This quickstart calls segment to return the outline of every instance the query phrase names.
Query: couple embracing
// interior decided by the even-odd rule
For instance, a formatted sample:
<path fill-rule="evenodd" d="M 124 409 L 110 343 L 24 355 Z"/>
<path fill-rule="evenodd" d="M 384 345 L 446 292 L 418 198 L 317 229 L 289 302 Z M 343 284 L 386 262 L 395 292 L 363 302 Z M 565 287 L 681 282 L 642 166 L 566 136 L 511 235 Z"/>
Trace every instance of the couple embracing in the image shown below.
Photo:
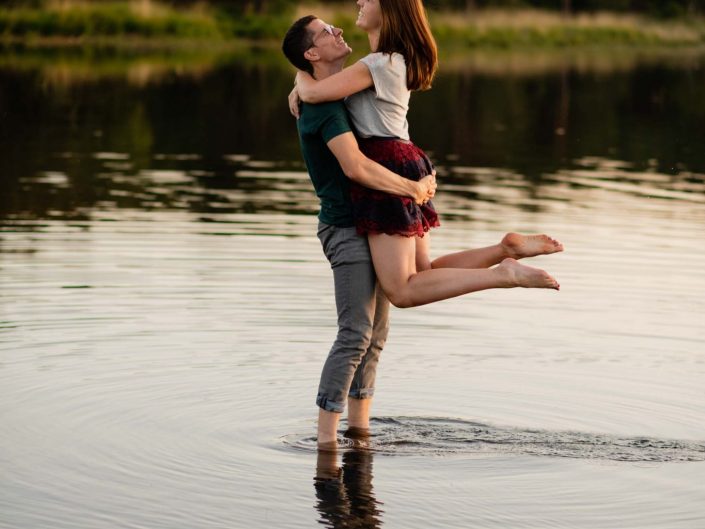
<path fill-rule="evenodd" d="M 410 141 L 406 117 L 411 91 L 429 89 L 437 67 L 437 49 L 421 0 L 357 0 L 359 11 L 356 25 L 369 35 L 370 53 L 346 69 L 344 64 L 351 51 L 340 30 L 313 16 L 302 17 L 291 26 L 283 42 L 283 53 L 298 70 L 295 87 L 289 96 L 289 107 L 296 117 L 303 157 L 320 202 L 318 236 L 333 271 L 339 331 L 323 367 L 316 402 L 319 408 L 318 449 L 336 449 L 338 419 L 348 405 L 348 436 L 361 439 L 368 435 L 370 408 L 374 391 L 376 369 L 389 329 L 389 303 L 404 309 L 487 289 L 520 287 L 559 289 L 557 281 L 544 271 L 518 263 L 518 259 L 563 251 L 561 243 L 545 235 L 506 234 L 497 245 L 449 254 L 430 260 L 430 229 L 441 225 L 431 200 L 436 190 L 435 170 L 427 156 Z"/>

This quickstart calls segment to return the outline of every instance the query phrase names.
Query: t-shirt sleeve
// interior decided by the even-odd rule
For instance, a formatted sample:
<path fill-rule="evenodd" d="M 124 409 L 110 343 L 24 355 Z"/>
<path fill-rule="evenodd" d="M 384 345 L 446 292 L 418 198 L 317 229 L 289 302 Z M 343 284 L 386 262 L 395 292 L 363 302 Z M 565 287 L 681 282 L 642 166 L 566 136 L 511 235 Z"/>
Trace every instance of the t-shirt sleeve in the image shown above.
<path fill-rule="evenodd" d="M 375 52 L 363 57 L 360 61 L 365 64 L 368 68 L 372 77 L 377 98 L 385 101 L 396 102 L 400 101 L 400 96 L 407 91 L 406 80 L 406 66 L 404 58 L 401 54 L 397 53 L 388 54 L 379 52 Z"/>
<path fill-rule="evenodd" d="M 325 142 L 327 143 L 334 138 L 342 134 L 352 131 L 345 108 L 342 103 L 339 103 L 333 111 L 326 113 L 321 122 L 320 127 L 321 135 Z"/>

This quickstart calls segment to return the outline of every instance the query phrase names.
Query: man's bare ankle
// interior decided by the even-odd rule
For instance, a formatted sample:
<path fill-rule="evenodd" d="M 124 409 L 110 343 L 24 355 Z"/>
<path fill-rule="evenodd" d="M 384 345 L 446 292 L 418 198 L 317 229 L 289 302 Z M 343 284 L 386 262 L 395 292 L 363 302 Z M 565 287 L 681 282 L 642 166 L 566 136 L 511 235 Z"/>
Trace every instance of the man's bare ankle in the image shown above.
<path fill-rule="evenodd" d="M 335 439 L 329 440 L 331 439 L 325 440 L 318 440 L 317 445 L 317 450 L 324 452 L 333 452 L 337 451 L 338 447 L 337 439 L 333 438 Z"/>
<path fill-rule="evenodd" d="M 370 436 L 370 429 L 368 428 L 356 426 L 349 426 L 347 430 L 344 432 L 343 437 L 351 439 L 368 439 Z"/>

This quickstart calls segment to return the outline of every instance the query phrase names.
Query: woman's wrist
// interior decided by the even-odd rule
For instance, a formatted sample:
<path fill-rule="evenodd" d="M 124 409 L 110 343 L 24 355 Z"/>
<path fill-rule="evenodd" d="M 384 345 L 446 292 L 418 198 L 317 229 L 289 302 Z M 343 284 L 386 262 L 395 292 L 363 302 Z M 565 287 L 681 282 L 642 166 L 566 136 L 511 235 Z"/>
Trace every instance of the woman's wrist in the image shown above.
<path fill-rule="evenodd" d="M 414 200 L 418 200 L 422 198 L 425 193 L 424 186 L 420 182 L 411 180 L 406 181 L 413 185 L 411 188 L 412 192 L 411 196 Z"/>

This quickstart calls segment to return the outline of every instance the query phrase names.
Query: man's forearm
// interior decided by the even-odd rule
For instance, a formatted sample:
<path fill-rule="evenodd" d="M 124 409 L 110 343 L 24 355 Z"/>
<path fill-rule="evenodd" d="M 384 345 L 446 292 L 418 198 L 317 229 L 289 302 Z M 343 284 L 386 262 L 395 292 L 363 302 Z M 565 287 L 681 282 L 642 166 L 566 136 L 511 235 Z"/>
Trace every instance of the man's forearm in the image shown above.
<path fill-rule="evenodd" d="M 355 169 L 348 176 L 359 184 L 369 188 L 397 195 L 415 198 L 419 191 L 419 183 L 405 178 L 391 171 L 379 164 L 367 158 L 363 158 Z"/>
<path fill-rule="evenodd" d="M 430 180 L 423 179 L 420 183 L 402 177 L 390 171 L 381 165 L 368 158 L 360 151 L 354 136 L 350 131 L 334 137 L 326 143 L 338 161 L 346 176 L 360 184 L 366 187 L 396 195 L 412 197 L 415 201 L 420 202 L 433 196 L 434 183 Z"/>

